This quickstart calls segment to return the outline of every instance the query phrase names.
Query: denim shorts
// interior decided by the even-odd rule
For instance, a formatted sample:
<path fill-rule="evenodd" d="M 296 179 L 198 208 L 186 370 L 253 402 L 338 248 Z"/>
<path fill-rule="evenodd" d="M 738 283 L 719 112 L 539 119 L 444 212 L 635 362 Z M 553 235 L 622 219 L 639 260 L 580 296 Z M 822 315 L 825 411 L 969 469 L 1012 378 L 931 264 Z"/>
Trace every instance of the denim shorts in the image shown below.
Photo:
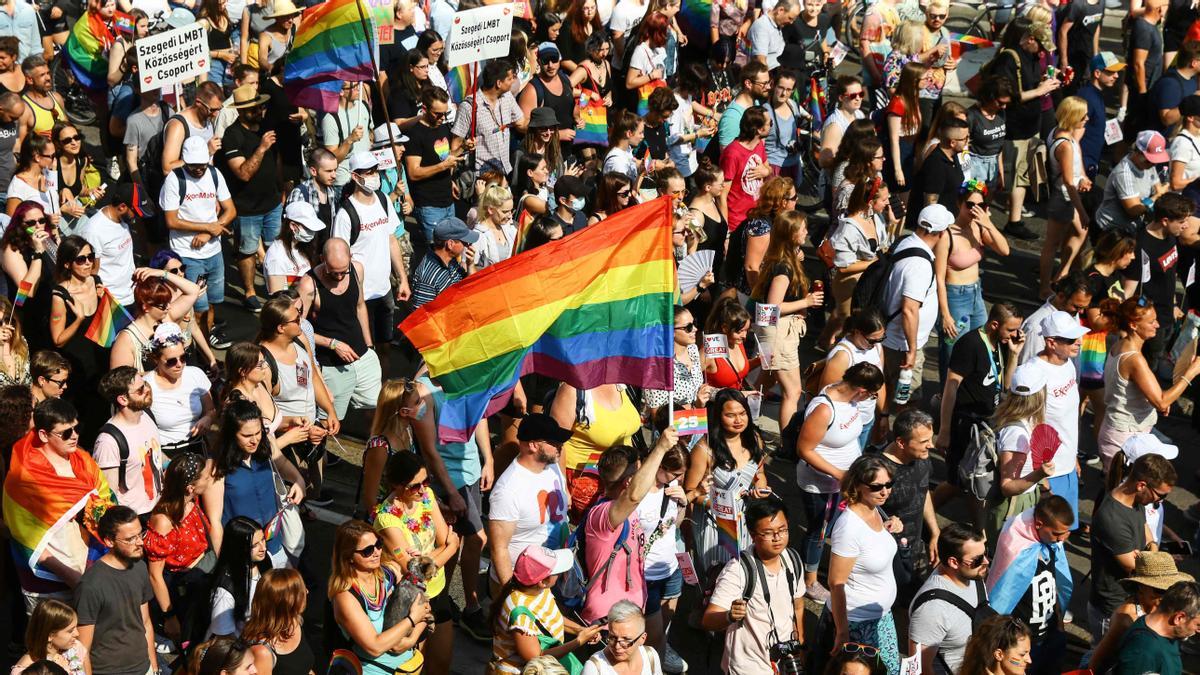
<path fill-rule="evenodd" d="M 260 243 L 266 248 L 279 236 L 283 206 L 279 204 L 264 214 L 247 216 L 242 214 L 237 217 L 238 251 L 240 255 L 245 256 L 253 255 L 258 251 Z"/>
<path fill-rule="evenodd" d="M 966 168 L 966 180 L 979 180 L 986 184 L 991 191 L 997 187 L 999 180 L 999 163 L 1001 155 L 986 156 L 969 153 L 969 162 Z"/>
<path fill-rule="evenodd" d="M 682 570 L 677 567 L 674 573 L 663 579 L 646 581 L 646 591 L 645 614 L 651 615 L 661 610 L 662 602 L 680 597 L 682 592 L 683 579 Z"/>
<path fill-rule="evenodd" d="M 185 277 L 190 281 L 194 282 L 202 275 L 207 275 L 205 288 L 199 295 L 194 307 L 197 312 L 205 312 L 213 305 L 222 303 L 224 299 L 225 287 L 225 267 L 222 253 L 218 253 L 208 258 L 200 259 L 181 257 L 185 267 Z"/>
<path fill-rule="evenodd" d="M 438 223 L 447 218 L 455 215 L 454 206 L 450 205 L 444 207 L 436 206 L 417 206 L 414 210 L 414 215 L 417 222 L 424 234 L 424 242 L 433 242 L 433 229 Z"/>

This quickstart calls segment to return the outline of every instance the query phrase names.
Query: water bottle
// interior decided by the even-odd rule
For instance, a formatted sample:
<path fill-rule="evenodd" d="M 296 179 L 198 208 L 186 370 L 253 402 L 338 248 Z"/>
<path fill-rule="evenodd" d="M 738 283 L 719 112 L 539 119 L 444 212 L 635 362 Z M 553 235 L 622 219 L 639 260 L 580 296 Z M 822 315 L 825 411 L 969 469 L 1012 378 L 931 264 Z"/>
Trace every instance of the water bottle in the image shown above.
<path fill-rule="evenodd" d="M 911 386 L 913 378 L 913 370 L 910 368 L 904 368 L 900 370 L 896 389 L 894 393 L 893 400 L 897 405 L 904 405 L 908 403 L 911 395 Z"/>
<path fill-rule="evenodd" d="M 965 316 L 960 318 L 955 322 L 956 336 L 953 338 L 947 338 L 945 341 L 947 345 L 954 345 L 958 339 L 962 338 L 964 334 L 968 329 L 970 325 L 969 317 Z"/>

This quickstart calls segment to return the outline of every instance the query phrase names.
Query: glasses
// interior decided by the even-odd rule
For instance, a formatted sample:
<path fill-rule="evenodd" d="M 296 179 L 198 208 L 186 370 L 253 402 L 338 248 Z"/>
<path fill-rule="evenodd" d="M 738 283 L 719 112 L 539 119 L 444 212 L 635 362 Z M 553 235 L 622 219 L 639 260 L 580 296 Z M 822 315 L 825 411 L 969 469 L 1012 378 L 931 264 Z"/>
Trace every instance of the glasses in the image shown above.
<path fill-rule="evenodd" d="M 843 652 L 851 654 L 860 653 L 869 658 L 874 658 L 878 656 L 879 650 L 874 646 L 851 642 L 848 642 L 843 645 L 842 650 Z"/>
<path fill-rule="evenodd" d="M 854 92 L 843 94 L 843 98 L 850 100 L 855 100 L 863 98 L 865 94 L 861 91 L 857 92 Z"/>
<path fill-rule="evenodd" d="M 424 491 L 428 487 L 430 482 L 428 478 L 424 480 L 419 482 L 413 483 L 406 485 L 406 490 L 412 491 L 417 490 Z"/>
<path fill-rule="evenodd" d="M 80 136 L 76 135 L 69 137 L 61 137 L 60 142 L 64 144 L 73 143 L 80 141 Z"/>
<path fill-rule="evenodd" d="M 301 317 L 299 314 L 293 319 L 283 321 L 281 325 L 295 324 L 299 325 L 301 321 Z"/>
<path fill-rule="evenodd" d="M 349 269 L 338 271 L 333 270 L 327 268 L 327 274 L 332 277 L 336 279 L 340 279 L 346 277 L 349 273 Z"/>
<path fill-rule="evenodd" d="M 629 198 L 632 194 L 632 190 L 620 190 L 615 194 L 620 198 Z"/>
<path fill-rule="evenodd" d="M 65 388 L 70 378 L 65 378 L 58 380 L 51 378 L 47 378 L 47 381 L 55 385 L 60 388 Z"/>
<path fill-rule="evenodd" d="M 178 267 L 164 268 L 164 271 L 170 274 L 174 274 L 179 275 L 183 274 L 183 266 L 176 266 Z"/>
<path fill-rule="evenodd" d="M 871 493 L 877 493 L 886 490 L 891 490 L 895 484 L 893 480 L 879 484 L 871 483 L 865 485 Z"/>
<path fill-rule="evenodd" d="M 768 86 L 772 83 L 769 77 L 767 80 L 763 81 L 756 81 L 751 84 L 753 84 L 759 86 Z"/>
<path fill-rule="evenodd" d="M 945 20 L 948 15 L 946 14 L 927 14 L 927 18 L 932 21 Z"/>
<path fill-rule="evenodd" d="M 606 632 L 603 637 L 605 643 L 623 648 L 628 648 L 632 646 L 646 635 L 645 630 L 642 633 L 632 638 L 626 639 L 611 633 Z"/>
<path fill-rule="evenodd" d="M 789 195 L 785 198 L 785 201 L 796 201 L 798 198 L 798 194 L 794 193 Z"/>
<path fill-rule="evenodd" d="M 1160 502 L 1166 499 L 1170 492 L 1170 490 L 1164 493 L 1160 492 L 1156 489 L 1148 485 L 1146 487 L 1154 494 L 1156 499 L 1155 501 Z"/>
<path fill-rule="evenodd" d="M 163 363 L 165 367 L 169 368 L 173 368 L 179 366 L 184 365 L 185 361 L 185 358 L 181 356 L 177 357 L 171 357 L 164 359 Z"/>
<path fill-rule="evenodd" d="M 57 156 L 56 152 L 51 154 L 40 154 L 40 157 L 47 159 L 55 159 Z"/>
<path fill-rule="evenodd" d="M 371 556 L 375 553 L 382 550 L 382 546 L 378 540 L 375 543 L 356 550 L 354 552 L 365 558 Z"/>
<path fill-rule="evenodd" d="M 963 566 L 969 569 L 978 567 L 988 560 L 986 553 L 984 553 L 972 559 L 964 559 L 961 561 Z"/>
<path fill-rule="evenodd" d="M 1057 343 L 1065 345 L 1073 345 L 1079 342 L 1079 338 L 1073 339 L 1067 339 L 1063 337 L 1059 337 L 1049 336 L 1048 340 L 1049 339 L 1054 339 Z"/>
<path fill-rule="evenodd" d="M 147 382 L 143 381 L 139 387 L 135 388 L 128 392 L 129 395 L 140 395 L 146 393 L 150 388 Z"/>
<path fill-rule="evenodd" d="M 429 66 L 429 64 L 423 64 L 421 65 L 414 65 L 412 68 L 415 70 L 428 70 Z"/>
<path fill-rule="evenodd" d="M 163 303 L 159 304 L 151 304 L 150 307 L 157 310 L 165 312 L 167 311 L 169 306 L 168 303 Z"/>
<path fill-rule="evenodd" d="M 257 362 L 256 367 L 260 369 L 263 369 L 268 367 L 268 363 L 265 359 L 261 359 Z"/>
<path fill-rule="evenodd" d="M 145 533 L 144 531 L 129 537 L 118 539 L 116 539 L 117 542 L 122 543 L 128 545 L 144 541 Z"/>
<path fill-rule="evenodd" d="M 691 322 L 682 326 L 675 326 L 675 329 L 684 331 L 686 333 L 690 333 L 695 331 L 697 327 L 694 322 Z"/>
<path fill-rule="evenodd" d="M 46 225 L 50 221 L 44 216 L 40 218 L 27 218 L 23 221 L 25 225 Z"/>
<path fill-rule="evenodd" d="M 80 265 L 89 264 L 93 263 L 97 259 L 94 253 L 90 254 L 83 254 L 79 255 L 74 258 L 74 263 Z"/>
<path fill-rule="evenodd" d="M 886 338 L 886 336 L 875 339 L 867 337 L 865 338 L 867 342 L 871 345 L 877 345 L 882 343 Z"/>
<path fill-rule="evenodd" d="M 74 425 L 72 426 L 60 431 L 51 431 L 50 433 L 60 438 L 65 441 L 75 437 L 78 435 L 78 425 Z"/>
<path fill-rule="evenodd" d="M 780 528 L 775 530 L 766 530 L 757 532 L 756 535 L 767 540 L 782 540 L 787 536 L 789 532 L 787 528 Z"/>
<path fill-rule="evenodd" d="M 968 208 L 973 208 L 978 207 L 986 210 L 989 208 L 986 202 L 982 201 L 968 201 L 965 203 Z"/>

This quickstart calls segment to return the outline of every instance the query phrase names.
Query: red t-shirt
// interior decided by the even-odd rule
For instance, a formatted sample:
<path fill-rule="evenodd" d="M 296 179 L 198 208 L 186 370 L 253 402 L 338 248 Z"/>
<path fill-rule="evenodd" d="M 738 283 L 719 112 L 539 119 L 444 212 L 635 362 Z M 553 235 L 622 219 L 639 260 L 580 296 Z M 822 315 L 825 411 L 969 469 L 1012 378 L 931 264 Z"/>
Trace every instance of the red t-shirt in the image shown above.
<path fill-rule="evenodd" d="M 749 177 L 749 173 L 760 165 L 767 164 L 767 158 L 764 143 L 760 140 L 754 149 L 746 149 L 740 141 L 734 141 L 722 150 L 720 163 L 725 179 L 732 183 L 728 196 L 728 225 L 731 232 L 741 224 L 749 210 L 757 202 L 764 179 Z"/>

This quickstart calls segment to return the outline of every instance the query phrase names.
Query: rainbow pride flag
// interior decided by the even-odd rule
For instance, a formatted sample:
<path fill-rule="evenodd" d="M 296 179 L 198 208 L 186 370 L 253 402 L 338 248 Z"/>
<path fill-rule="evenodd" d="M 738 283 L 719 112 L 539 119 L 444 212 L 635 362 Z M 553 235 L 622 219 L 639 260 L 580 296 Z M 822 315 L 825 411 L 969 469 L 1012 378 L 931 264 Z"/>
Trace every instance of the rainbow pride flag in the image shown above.
<path fill-rule="evenodd" d="M 32 283 L 23 280 L 19 282 L 19 286 L 13 302 L 15 307 L 22 307 L 28 299 L 32 291 Z"/>
<path fill-rule="evenodd" d="M 644 117 L 648 112 L 648 103 L 650 95 L 658 88 L 669 86 L 664 80 L 653 80 L 639 87 L 638 91 L 637 116 Z"/>
<path fill-rule="evenodd" d="M 580 97 L 580 119 L 584 124 L 576 130 L 573 145 L 594 145 L 604 147 L 608 146 L 607 109 L 598 91 L 584 89 Z"/>
<path fill-rule="evenodd" d="M 450 70 L 446 77 L 448 91 L 450 99 L 451 105 L 456 105 L 460 103 L 468 96 L 474 93 L 474 79 L 472 71 L 472 64 L 462 64 Z"/>
<path fill-rule="evenodd" d="M 816 77 L 810 79 L 810 92 L 807 106 L 808 112 L 813 116 L 813 128 L 818 129 L 822 128 L 825 118 L 825 113 L 827 101 L 825 91 Z"/>
<path fill-rule="evenodd" d="M 670 390 L 673 386 L 672 299 L 676 281 L 671 250 L 672 200 L 667 196 L 610 215 L 601 226 L 590 227 L 492 266 L 446 289 L 433 301 L 415 311 L 398 326 L 422 354 L 432 376 L 445 391 L 446 399 L 438 412 L 439 435 L 443 442 L 464 442 L 480 420 L 505 406 L 520 375 L 536 372 L 586 390 L 608 382 Z"/>
<path fill-rule="evenodd" d="M 24 582 L 30 576 L 50 581 L 59 581 L 58 577 L 38 564 L 50 538 L 64 528 L 83 525 L 85 540 L 89 547 L 89 559 L 98 558 L 105 550 L 97 535 L 96 523 L 106 510 L 115 503 L 114 495 L 100 469 L 89 453 L 78 451 L 70 454 L 71 476 L 60 476 L 44 457 L 35 432 L 31 431 L 13 446 L 10 469 L 5 480 L 3 494 L 4 519 L 11 533 L 14 558 Z"/>
<path fill-rule="evenodd" d="M 343 82 L 360 82 L 374 79 L 371 57 L 372 46 L 369 36 L 364 33 L 361 17 L 366 16 L 359 0 L 329 0 L 304 11 L 286 59 L 284 74 L 284 88 L 289 101 L 298 106 L 336 113 Z"/>
<path fill-rule="evenodd" d="M 89 11 L 77 21 L 69 34 L 64 47 L 64 55 L 72 72 L 82 87 L 90 91 L 107 90 L 108 50 L 116 39 L 99 14 Z"/>
<path fill-rule="evenodd" d="M 110 291 L 105 288 L 92 322 L 84 333 L 86 337 L 102 347 L 107 348 L 111 347 L 117 335 L 123 328 L 132 323 L 133 319 L 125 309 L 112 295 Z"/>
<path fill-rule="evenodd" d="M 949 37 L 951 52 L 951 57 L 956 59 L 960 57 L 962 53 L 993 47 L 993 42 L 980 37 L 950 32 Z"/>
<path fill-rule="evenodd" d="M 713 7 L 713 0 L 682 0 L 677 19 L 680 27 L 687 37 L 689 46 L 704 48 L 711 44 L 711 15 Z"/>

